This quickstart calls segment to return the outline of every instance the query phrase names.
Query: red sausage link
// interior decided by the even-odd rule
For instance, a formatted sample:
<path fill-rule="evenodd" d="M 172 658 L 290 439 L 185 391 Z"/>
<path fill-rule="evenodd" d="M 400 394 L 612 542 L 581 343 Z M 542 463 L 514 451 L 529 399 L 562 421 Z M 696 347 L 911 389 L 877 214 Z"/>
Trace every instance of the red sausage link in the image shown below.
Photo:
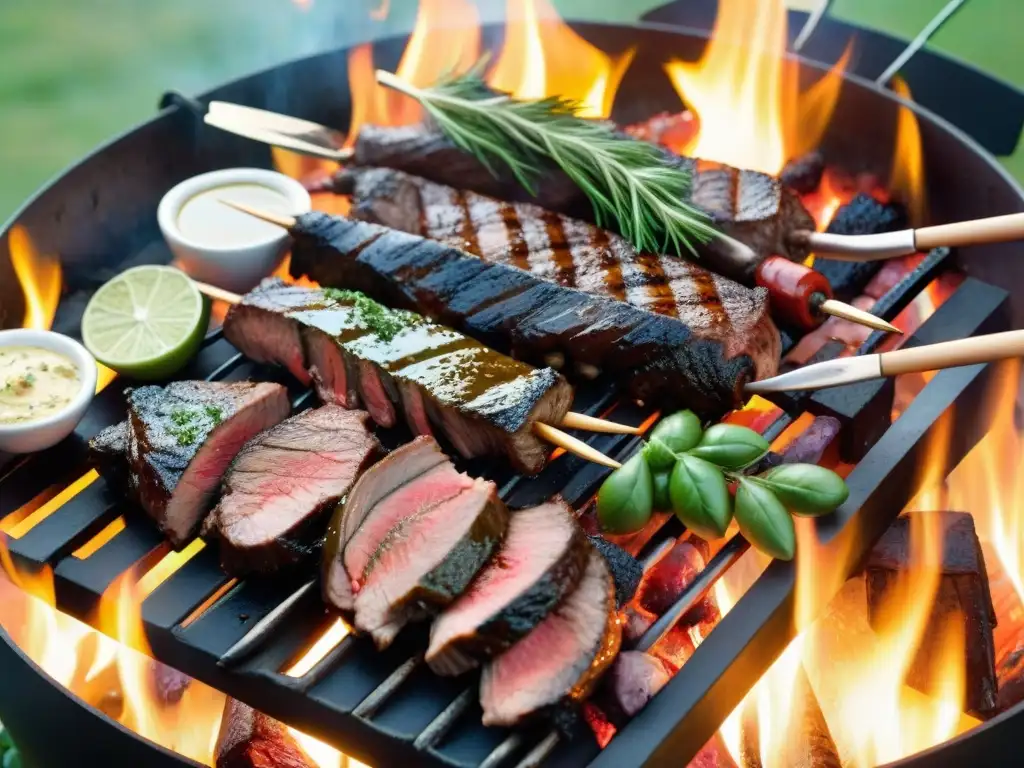
<path fill-rule="evenodd" d="M 831 288 L 826 278 L 816 271 L 798 262 L 794 262 L 780 256 L 769 256 L 758 267 L 755 274 L 756 284 L 768 289 L 772 308 L 777 318 L 783 319 L 787 323 L 807 330 L 819 327 L 826 318 L 824 314 L 816 311 L 812 303 L 812 296 L 816 293 L 823 294 L 825 298 L 832 298 Z"/>

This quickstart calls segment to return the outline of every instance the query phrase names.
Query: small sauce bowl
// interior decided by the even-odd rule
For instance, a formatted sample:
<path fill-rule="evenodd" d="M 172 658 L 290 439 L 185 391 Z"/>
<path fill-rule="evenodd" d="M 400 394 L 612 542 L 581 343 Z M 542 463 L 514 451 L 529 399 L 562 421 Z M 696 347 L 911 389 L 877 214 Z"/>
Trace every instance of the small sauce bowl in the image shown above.
<path fill-rule="evenodd" d="M 264 222 L 221 203 L 221 199 L 245 203 L 281 215 L 295 216 L 311 211 L 310 195 L 300 183 L 280 173 L 257 168 L 235 168 L 215 171 L 198 175 L 176 185 L 161 200 L 157 213 L 159 226 L 166 241 L 181 268 L 195 279 L 238 293 L 246 293 L 277 268 L 288 249 L 290 240 L 288 232 L 282 228 Z"/>
<path fill-rule="evenodd" d="M 50 350 L 67 357 L 78 369 L 80 378 L 78 392 L 64 408 L 40 419 L 14 423 L 0 423 L 0 451 L 11 453 L 29 453 L 43 450 L 52 446 L 64 439 L 74 430 L 84 415 L 94 396 L 97 380 L 97 367 L 93 356 L 79 343 L 70 337 L 50 331 L 31 329 L 0 330 L 0 347 L 36 347 Z"/>

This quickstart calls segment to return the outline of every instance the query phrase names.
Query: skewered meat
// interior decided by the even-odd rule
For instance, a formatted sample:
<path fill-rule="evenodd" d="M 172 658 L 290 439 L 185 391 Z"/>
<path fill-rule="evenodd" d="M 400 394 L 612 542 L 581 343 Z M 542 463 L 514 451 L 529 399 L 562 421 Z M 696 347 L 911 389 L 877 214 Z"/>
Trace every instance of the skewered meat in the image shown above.
<path fill-rule="evenodd" d="M 364 292 L 385 303 L 408 307 L 455 326 L 479 340 L 511 352 L 514 356 L 540 361 L 553 352 L 578 365 L 591 366 L 615 375 L 631 396 L 650 404 L 688 407 L 710 418 L 742 403 L 744 384 L 757 375 L 754 360 L 746 354 L 732 356 L 721 343 L 703 338 L 671 318 L 644 312 L 624 303 L 548 283 L 527 272 L 501 264 L 488 264 L 458 249 L 368 223 L 313 213 L 300 216 L 294 229 L 292 273 L 307 275 L 324 285 L 344 285 Z"/>
<path fill-rule="evenodd" d="M 485 667 L 481 681 L 481 701 L 484 725 L 510 726 L 565 702 L 577 702 L 588 696 L 619 650 L 621 633 L 615 609 L 613 580 L 604 559 L 596 550 L 592 550 L 585 573 L 577 589 L 539 625 L 504 653 Z"/>
<path fill-rule="evenodd" d="M 763 288 L 748 288 L 677 257 L 636 252 L 626 240 L 586 222 L 553 213 L 529 203 L 507 203 L 472 192 L 465 192 L 390 169 L 350 169 L 344 189 L 353 195 L 353 216 L 460 248 L 489 262 L 520 268 L 548 281 L 594 295 L 626 302 L 640 309 L 672 318 L 695 337 L 721 344 L 729 358 L 744 354 L 754 361 L 755 375 L 760 379 L 777 370 L 780 348 L 779 334 L 770 316 L 767 291 Z"/>
<path fill-rule="evenodd" d="M 323 514 L 347 492 L 366 466 L 379 456 L 381 447 L 369 430 L 367 413 L 329 405 L 301 413 L 256 436 L 245 445 L 232 463 L 224 478 L 222 499 L 204 523 L 204 535 L 215 535 L 220 541 L 221 565 L 228 573 L 267 572 L 303 559 L 318 547 L 323 533 Z"/>
<path fill-rule="evenodd" d="M 576 587 L 585 567 L 591 549 L 570 508 L 560 498 L 553 501 L 511 514 L 508 533 L 501 548 L 464 593 L 434 621 L 426 658 L 432 669 L 440 675 L 457 675 L 475 667 L 481 658 L 492 656 L 510 646 L 537 626 L 562 599 Z"/>
<path fill-rule="evenodd" d="M 462 593 L 498 547 L 507 529 L 508 513 L 496 493 L 495 484 L 457 473 L 431 438 L 420 437 L 367 470 L 357 482 L 329 534 L 332 539 L 325 552 L 325 598 L 339 610 L 355 609 L 355 627 L 371 634 L 379 648 L 387 647 L 407 622 L 450 604 Z M 349 538 L 334 538 L 347 529 L 353 532 Z M 424 470 L 409 477 L 408 466 Z"/>
<path fill-rule="evenodd" d="M 496 175 L 470 155 L 457 148 L 437 129 L 422 124 L 400 127 L 362 125 L 355 147 L 354 165 L 386 167 L 505 200 L 535 203 L 543 208 L 580 218 L 593 219 L 593 209 L 583 192 L 560 171 L 551 168 L 535 185 L 538 194 L 534 197 L 503 169 Z M 681 157 L 665 149 L 662 156 L 667 163 L 687 169 L 692 175 L 691 193 L 685 202 L 704 210 L 724 233 L 750 247 L 761 257 L 783 255 L 794 260 L 803 260 L 808 255 L 803 247 L 789 242 L 788 235 L 795 230 L 814 230 L 814 221 L 795 194 L 776 179 L 765 174 Z M 645 123 L 626 128 L 626 133 L 642 136 L 650 135 Z M 701 248 L 715 248 L 728 244 L 719 239 Z"/>
<path fill-rule="evenodd" d="M 393 424 L 399 407 L 415 433 L 431 434 L 437 427 L 464 457 L 504 454 L 518 470 L 532 475 L 544 465 L 548 448 L 532 431 L 534 421 L 558 424 L 570 406 L 572 390 L 565 380 L 551 369 L 536 369 L 493 351 L 456 331 L 375 305 L 366 309 L 365 298 L 349 298 L 343 291 L 328 297 L 322 290 L 294 287 L 272 278 L 247 295 L 229 311 L 224 328 L 226 337 L 247 355 L 259 360 L 295 365 L 293 344 L 306 351 L 301 366 L 308 366 L 321 399 L 353 409 L 363 403 L 374 420 L 386 426 Z"/>
<path fill-rule="evenodd" d="M 319 764 L 307 755 L 283 723 L 273 719 L 232 698 L 227 698 L 214 753 L 216 768 L 314 768 Z"/>
<path fill-rule="evenodd" d="M 260 431 L 276 424 L 287 416 L 290 409 L 285 387 L 269 383 L 214 383 L 202 381 L 182 381 L 164 387 L 147 386 L 127 391 L 129 419 L 102 432 L 89 444 L 92 456 L 106 476 L 116 482 L 127 478 L 128 489 L 176 547 L 184 546 L 198 529 L 213 500 L 214 495 L 229 464 L 244 443 Z"/>

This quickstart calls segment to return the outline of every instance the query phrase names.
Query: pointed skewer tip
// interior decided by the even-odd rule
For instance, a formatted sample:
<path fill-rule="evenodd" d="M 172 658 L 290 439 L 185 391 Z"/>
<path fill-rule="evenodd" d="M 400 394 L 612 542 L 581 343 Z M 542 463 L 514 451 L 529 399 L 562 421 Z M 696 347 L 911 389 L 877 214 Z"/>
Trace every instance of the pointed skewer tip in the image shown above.
<path fill-rule="evenodd" d="M 821 304 L 819 309 L 826 314 L 877 330 L 902 335 L 903 331 L 890 323 L 870 313 L 843 302 L 832 299 L 828 299 Z"/>
<path fill-rule="evenodd" d="M 218 198 L 219 202 L 227 206 L 272 224 L 280 226 L 286 229 L 290 229 L 295 226 L 296 222 L 295 218 L 261 210 L 245 204 L 223 198 Z"/>

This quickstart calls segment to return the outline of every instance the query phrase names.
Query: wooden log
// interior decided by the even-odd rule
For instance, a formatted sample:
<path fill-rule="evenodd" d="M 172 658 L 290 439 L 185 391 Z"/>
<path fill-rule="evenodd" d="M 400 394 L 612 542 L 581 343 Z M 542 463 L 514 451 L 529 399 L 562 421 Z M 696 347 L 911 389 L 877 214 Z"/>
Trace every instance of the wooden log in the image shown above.
<path fill-rule="evenodd" d="M 945 511 L 910 513 L 936 515 L 941 518 L 943 537 L 941 576 L 928 622 L 906 680 L 908 685 L 926 694 L 932 694 L 931 660 L 936 658 L 946 622 L 954 620 L 962 623 L 965 641 L 965 711 L 984 717 L 992 714 L 996 707 L 997 687 L 993 632 L 996 622 L 984 557 L 971 515 L 960 512 Z M 910 566 L 910 516 L 902 516 L 896 520 L 869 555 L 865 569 L 869 621 L 876 630 L 880 629 L 881 616 L 887 599 Z"/>
<path fill-rule="evenodd" d="M 998 685 L 997 708 L 1000 713 L 1024 701 L 1024 602 L 996 552 L 988 546 L 983 545 L 993 605 L 999 621 L 994 632 L 995 664 Z"/>
<path fill-rule="evenodd" d="M 257 711 L 239 701 L 229 697 L 226 702 L 220 729 L 214 752 L 216 768 L 318 768 L 318 764 L 306 754 L 283 724 Z"/>
<path fill-rule="evenodd" d="M 687 768 L 739 768 L 725 744 L 720 734 L 717 731 L 691 761 Z"/>

